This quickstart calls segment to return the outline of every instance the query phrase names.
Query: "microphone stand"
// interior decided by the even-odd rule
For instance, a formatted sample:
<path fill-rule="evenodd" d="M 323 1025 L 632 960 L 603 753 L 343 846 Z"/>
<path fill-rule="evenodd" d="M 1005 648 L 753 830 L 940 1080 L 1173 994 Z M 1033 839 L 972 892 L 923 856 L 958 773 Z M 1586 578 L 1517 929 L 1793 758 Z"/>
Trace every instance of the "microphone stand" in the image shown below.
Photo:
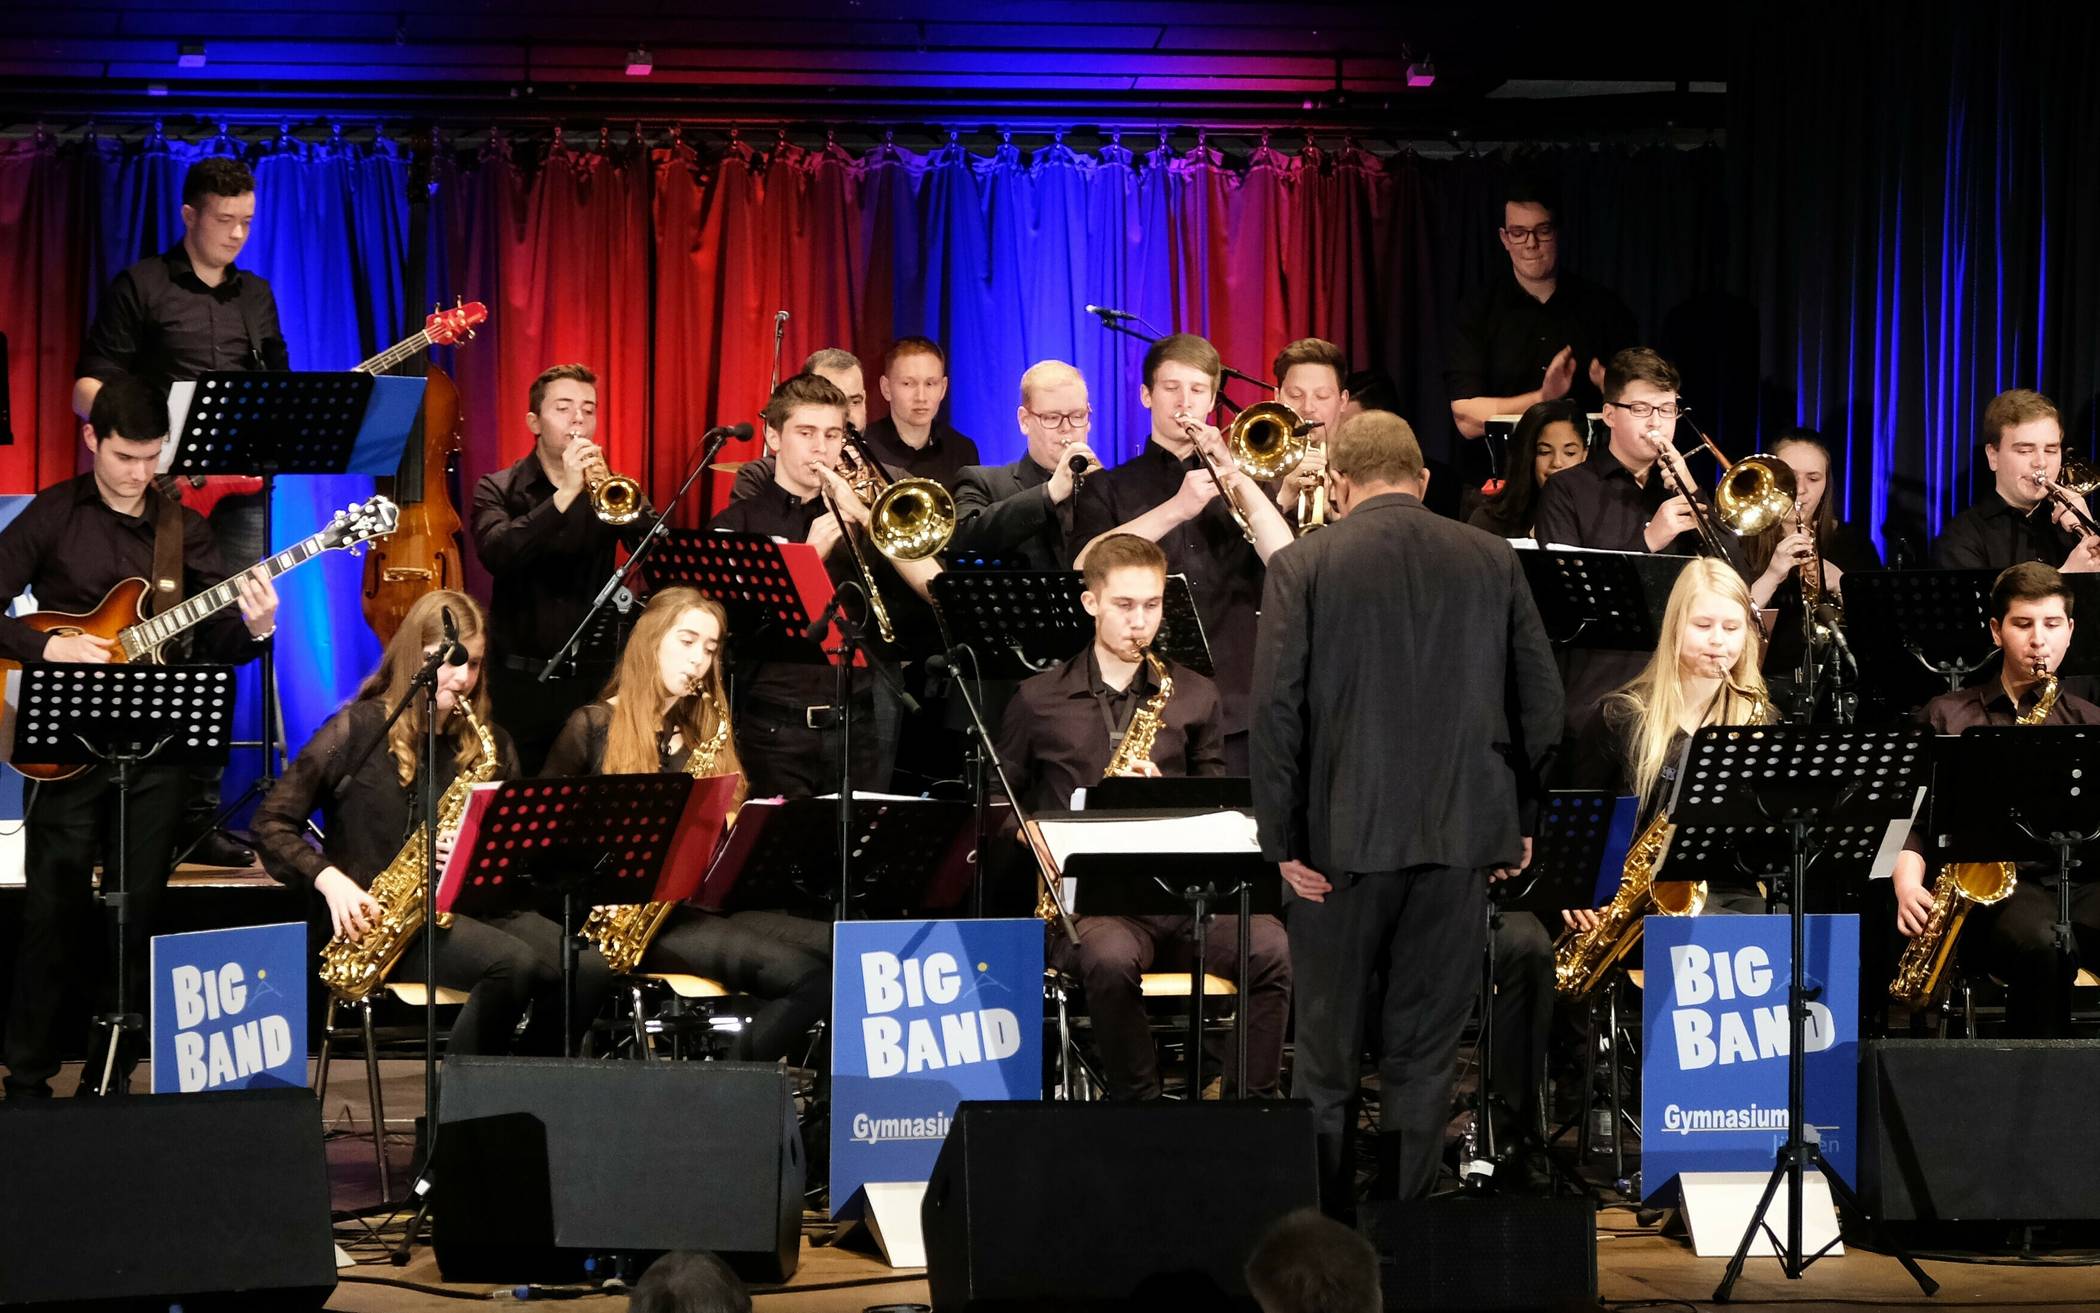
<path fill-rule="evenodd" d="M 970 718 L 971 728 L 981 760 L 991 766 L 1018 822 L 1025 828 L 1030 818 L 1024 805 L 1011 783 L 982 714 L 979 702 L 971 687 L 973 681 L 982 681 L 975 651 L 966 644 L 950 649 L 949 658 L 954 677 L 953 686 L 961 693 Z M 1055 874 L 1038 863 L 1039 874 L 1050 894 L 1062 932 L 1076 951 L 1080 943 L 1075 924 L 1065 904 Z M 981 915 L 981 886 L 988 873 L 982 846 L 983 837 L 988 834 L 989 799 L 983 789 L 976 790 L 977 827 L 980 843 L 977 859 L 976 879 L 979 886 L 977 913 Z M 952 659 L 959 652 L 968 652 L 972 675 L 966 679 Z"/>
<path fill-rule="evenodd" d="M 538 682 L 547 683 L 564 662 L 571 659 L 600 611 L 617 598 L 633 599 L 627 585 L 658 540 L 666 533 L 670 509 L 681 503 L 691 488 L 736 430 L 745 426 L 715 426 L 704 436 L 704 448 L 676 492 L 633 546 L 627 559 L 616 568 L 599 591 L 579 624 L 538 675 Z"/>
<path fill-rule="evenodd" d="M 1094 311 L 1106 330 L 1149 343 L 1165 335 L 1139 316 L 1118 311 Z M 1221 362 L 1220 373 L 1223 379 L 1244 382 L 1258 391 L 1271 390 L 1274 385 Z M 1227 397 L 1220 387 L 1217 401 L 1235 413 L 1242 408 Z M 1133 322 L 1140 327 L 1129 327 Z"/>

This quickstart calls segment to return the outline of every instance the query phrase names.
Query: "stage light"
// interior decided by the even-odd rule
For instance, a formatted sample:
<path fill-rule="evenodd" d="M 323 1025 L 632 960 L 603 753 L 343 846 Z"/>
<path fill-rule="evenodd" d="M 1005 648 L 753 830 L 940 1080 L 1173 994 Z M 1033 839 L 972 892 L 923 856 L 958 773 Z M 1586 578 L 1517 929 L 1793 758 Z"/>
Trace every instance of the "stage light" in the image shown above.
<path fill-rule="evenodd" d="M 1409 65 L 1406 71 L 1406 84 L 1412 88 L 1425 88 L 1433 85 L 1436 79 L 1436 73 L 1432 62 L 1425 59 Z"/>
<path fill-rule="evenodd" d="M 206 47 L 203 41 L 189 41 L 178 44 L 178 68 L 203 68 L 206 64 Z"/>
<path fill-rule="evenodd" d="M 638 47 L 628 52 L 625 71 L 628 76 L 641 77 L 650 75 L 653 70 L 653 56 L 646 47 Z"/>

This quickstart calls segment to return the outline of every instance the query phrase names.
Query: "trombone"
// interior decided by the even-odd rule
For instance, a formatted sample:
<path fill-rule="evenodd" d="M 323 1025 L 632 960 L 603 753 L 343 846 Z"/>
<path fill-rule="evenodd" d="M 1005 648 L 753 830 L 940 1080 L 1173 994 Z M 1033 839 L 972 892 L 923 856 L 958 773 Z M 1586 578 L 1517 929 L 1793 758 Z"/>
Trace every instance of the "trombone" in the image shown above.
<path fill-rule="evenodd" d="M 2067 455 L 2062 460 L 2059 479 L 2053 480 L 2037 471 L 2029 473 L 2028 478 L 2042 490 L 2047 498 L 2054 501 L 2077 521 L 2085 535 L 2100 535 L 2100 525 L 2083 509 L 2075 498 L 2089 495 L 2100 487 L 2100 471 L 2079 457 Z"/>
<path fill-rule="evenodd" d="M 1720 466 L 1711 513 L 1677 481 L 1671 457 L 1676 455 L 1673 444 L 1652 429 L 1648 436 L 1656 444 L 1663 477 L 1672 491 L 1685 497 L 1692 510 L 1704 553 L 1722 560 L 1731 559 L 1714 521 L 1738 537 L 1750 537 L 1792 516 L 1796 498 L 1796 478 L 1793 468 L 1777 457 L 1760 453 L 1731 462 L 1707 434 L 1694 428 L 1703 446 L 1712 454 Z"/>
<path fill-rule="evenodd" d="M 892 478 L 861 445 L 859 436 L 849 431 L 847 446 L 835 471 L 869 510 L 867 534 L 876 549 L 893 561 L 925 560 L 946 548 L 955 530 L 957 518 L 953 495 L 937 481 L 918 477 Z M 848 522 L 820 477 L 818 486 L 830 510 L 837 519 L 864 586 L 879 635 L 886 644 L 896 642 L 894 626 L 871 569 Z"/>
<path fill-rule="evenodd" d="M 1294 469 L 1303 460 L 1310 446 L 1309 434 L 1318 425 L 1306 423 L 1292 408 L 1278 400 L 1250 405 L 1239 412 L 1221 435 L 1236 468 L 1258 482 L 1273 480 Z M 1185 412 L 1175 417 L 1218 487 L 1223 502 L 1248 543 L 1258 542 L 1244 507 L 1234 489 L 1223 481 L 1219 468 L 1201 441 L 1202 425 Z M 1324 488 L 1321 503 L 1324 512 Z"/>

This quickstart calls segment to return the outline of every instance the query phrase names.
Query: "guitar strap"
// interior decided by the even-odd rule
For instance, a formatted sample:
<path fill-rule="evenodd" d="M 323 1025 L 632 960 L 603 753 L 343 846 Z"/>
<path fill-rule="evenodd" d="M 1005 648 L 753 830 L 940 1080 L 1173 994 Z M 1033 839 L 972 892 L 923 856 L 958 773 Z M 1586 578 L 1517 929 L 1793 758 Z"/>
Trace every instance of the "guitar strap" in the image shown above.
<path fill-rule="evenodd" d="M 152 587 L 145 608 L 150 615 L 162 614 L 183 599 L 185 528 L 183 505 L 174 497 L 163 495 L 157 491 L 149 492 L 149 500 L 156 508 Z"/>

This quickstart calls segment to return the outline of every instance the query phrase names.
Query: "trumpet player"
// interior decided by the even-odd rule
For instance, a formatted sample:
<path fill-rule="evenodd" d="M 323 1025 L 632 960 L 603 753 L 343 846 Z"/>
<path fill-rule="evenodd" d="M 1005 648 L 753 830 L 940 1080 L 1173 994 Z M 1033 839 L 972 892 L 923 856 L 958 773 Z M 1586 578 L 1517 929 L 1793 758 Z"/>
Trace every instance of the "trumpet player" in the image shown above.
<path fill-rule="evenodd" d="M 264 869 L 287 886 L 310 889 L 325 909 L 332 935 L 354 944 L 378 928 L 383 910 L 366 890 L 420 830 L 423 703 L 415 700 L 391 729 L 384 728 L 389 709 L 405 696 L 426 658 L 444 641 L 444 614 L 451 612 L 467 660 L 439 666 L 436 708 L 440 720 L 437 792 L 442 794 L 463 770 L 498 779 L 516 776 L 516 758 L 508 735 L 492 722 L 482 677 L 488 630 L 480 606 L 463 593 L 443 589 L 420 597 L 353 700 L 323 724 L 257 808 L 252 827 Z M 439 985 L 470 992 L 450 1031 L 450 1054 L 501 1054 L 511 1050 L 513 1032 L 531 1004 L 532 1019 L 519 1051 L 547 1055 L 561 1053 L 561 927 L 519 900 L 512 908 L 478 917 L 460 915 L 438 933 L 434 961 Z M 579 959 L 577 1027 L 588 1026 L 610 983 L 601 957 L 587 950 Z M 388 978 L 420 982 L 424 954 L 417 931 Z M 482 740 L 458 708 L 475 706 L 498 762 L 489 769 Z M 318 849 L 306 838 L 307 821 L 318 811 L 328 839 Z M 440 870 L 456 835 L 439 835 Z"/>
<path fill-rule="evenodd" d="M 805 543 L 817 548 L 833 583 L 874 589 L 893 608 L 913 596 L 928 600 L 931 580 L 941 569 L 934 559 L 895 561 L 867 542 L 868 506 L 838 469 L 845 457 L 847 398 L 831 381 L 809 372 L 785 380 L 775 389 L 763 413 L 767 445 L 775 455 L 771 482 L 751 496 L 730 502 L 709 525 L 717 531 L 765 536 L 782 543 Z M 738 750 L 755 795 L 803 797 L 835 791 L 836 682 L 818 644 L 803 634 L 753 634 L 734 649 L 739 679 L 737 718 Z M 857 787 L 880 788 L 887 782 L 876 734 L 874 676 L 864 667 L 852 671 L 853 775 Z M 894 658 L 895 648 L 881 642 L 873 622 L 862 627 L 882 655 Z M 851 614 L 862 616 L 865 603 L 855 603 Z"/>
<path fill-rule="evenodd" d="M 2100 570 L 2100 538 L 2088 533 L 2078 515 L 2091 519 L 2090 509 L 2080 493 L 2065 488 L 2062 500 L 2051 495 L 2048 488 L 2065 481 L 2061 418 L 2055 403 L 2037 391 L 2021 388 L 2002 392 L 1987 404 L 1983 416 L 1984 455 L 1992 476 L 1992 487 L 1950 523 L 1933 546 L 1933 564 L 1948 569 L 2000 569 L 2037 559 L 2074 573 Z"/>
<path fill-rule="evenodd" d="M 1304 338 L 1286 345 L 1274 359 L 1273 372 L 1277 382 L 1276 399 L 1293 410 L 1304 422 L 1314 426 L 1304 459 L 1280 482 L 1277 496 L 1279 508 L 1303 527 L 1310 523 L 1302 508 L 1305 499 L 1323 491 L 1327 454 L 1326 446 L 1351 398 L 1346 385 L 1346 360 L 1338 346 L 1321 338 Z"/>
<path fill-rule="evenodd" d="M 2043 562 L 2028 561 L 2003 570 L 1992 587 L 1990 634 L 2003 656 L 1996 680 L 1935 697 L 1922 708 L 1918 718 L 1938 734 L 1957 735 L 1973 725 L 2100 725 L 2100 706 L 2059 688 L 2042 718 L 2034 721 L 2047 672 L 2059 671 L 2074 633 L 2073 597 L 2060 572 Z M 2063 1033 L 2068 1021 L 2061 1008 L 2060 977 L 2053 930 L 2059 905 L 2054 868 L 2021 864 L 2013 891 L 2000 903 L 1976 908 L 1970 932 L 1956 950 L 2008 985 L 2007 1027 L 2014 1036 L 2046 1037 Z M 1923 839 L 1914 831 L 1892 872 L 1898 930 L 1908 939 L 1924 930 L 1935 898 Z M 2089 878 L 2075 882 L 2072 906 L 2078 960 L 2088 965 L 2100 960 L 2100 887 Z"/>
<path fill-rule="evenodd" d="M 1124 755 L 1119 749 L 1137 716 L 1149 713 L 1158 722 L 1148 755 L 1128 758 L 1124 773 L 1146 777 L 1224 775 L 1219 690 L 1200 674 L 1163 659 L 1147 659 L 1161 620 L 1168 561 L 1157 545 L 1131 534 L 1105 537 L 1088 555 L 1081 601 L 1094 623 L 1094 639 L 1085 652 L 1023 682 L 1003 723 L 997 748 L 1028 808 L 1068 808 L 1073 790 L 1093 784 Z M 1191 916 L 1081 916 L 1075 920 L 1080 942 L 1076 951 L 1060 937 L 1054 945 L 1059 967 L 1080 977 L 1111 1100 L 1154 1100 L 1162 1096 L 1159 1062 L 1140 992 L 1142 972 L 1190 970 L 1194 947 Z M 1283 1037 L 1290 1004 L 1291 970 L 1287 937 L 1277 917 L 1259 914 L 1251 919 L 1248 999 L 1248 1086 L 1256 1095 L 1273 1095 L 1278 1088 Z M 1206 933 L 1204 970 L 1229 979 L 1237 972 L 1237 917 L 1218 915 Z M 1208 1057 L 1214 1066 L 1225 1067 L 1223 1045 Z"/>
<path fill-rule="evenodd" d="M 602 696 L 573 713 L 549 755 L 544 774 L 555 776 L 691 771 L 704 776 L 743 775 L 729 731 L 730 713 L 719 659 L 728 621 L 721 605 L 690 587 L 658 591 L 643 611 Z M 789 1057 L 827 1010 L 830 992 L 830 926 L 782 912 L 753 910 L 724 915 L 680 905 L 651 939 L 637 969 L 658 972 L 684 972 L 712 978 L 762 1001 L 730 1055 L 741 1060 L 772 1062 Z"/>
<path fill-rule="evenodd" d="M 1028 444 L 1024 456 L 1005 466 L 969 465 L 958 473 L 955 490 L 958 522 L 952 545 L 956 551 L 993 557 L 1032 571 L 1059 571 L 1069 566 L 1076 545 L 1071 538 L 1076 491 L 1103 466 L 1089 443 L 1092 416 L 1086 381 L 1078 369 L 1062 361 L 1045 359 L 1022 374 L 1016 421 Z"/>
<path fill-rule="evenodd" d="M 489 683 L 496 717 L 512 735 L 525 773 L 536 773 L 568 714 L 591 698 L 610 670 L 617 642 L 609 633 L 589 642 L 549 680 L 541 682 L 541 673 L 588 611 L 594 596 L 615 567 L 615 542 L 633 547 L 646 529 L 647 509 L 637 492 L 627 510 L 633 514 L 623 526 L 603 520 L 593 506 L 592 486 L 610 477 L 603 448 L 598 443 L 598 377 L 584 364 L 563 364 L 545 370 L 529 387 L 526 426 L 534 439 L 533 448 L 512 465 L 479 479 L 472 498 L 471 523 L 477 555 L 491 577 Z"/>
<path fill-rule="evenodd" d="M 1170 572 L 1185 576 L 1211 649 L 1217 683 L 1224 702 L 1227 765 L 1230 773 L 1246 774 L 1248 714 L 1256 623 L 1267 557 L 1295 539 L 1293 530 L 1270 495 L 1238 468 L 1209 416 L 1216 404 L 1223 364 L 1214 346 L 1199 336 L 1178 333 L 1155 341 L 1144 356 L 1140 404 L 1150 413 L 1150 430 L 1143 450 L 1129 461 L 1087 479 L 1074 510 L 1073 538 L 1082 544 L 1074 568 L 1085 569 L 1086 552 L 1108 533 L 1129 533 L 1157 543 L 1167 556 Z M 1244 530 L 1226 505 L 1228 497 L 1245 518 Z M 1211 469 L 1197 453 L 1199 443 L 1210 458 Z"/>

